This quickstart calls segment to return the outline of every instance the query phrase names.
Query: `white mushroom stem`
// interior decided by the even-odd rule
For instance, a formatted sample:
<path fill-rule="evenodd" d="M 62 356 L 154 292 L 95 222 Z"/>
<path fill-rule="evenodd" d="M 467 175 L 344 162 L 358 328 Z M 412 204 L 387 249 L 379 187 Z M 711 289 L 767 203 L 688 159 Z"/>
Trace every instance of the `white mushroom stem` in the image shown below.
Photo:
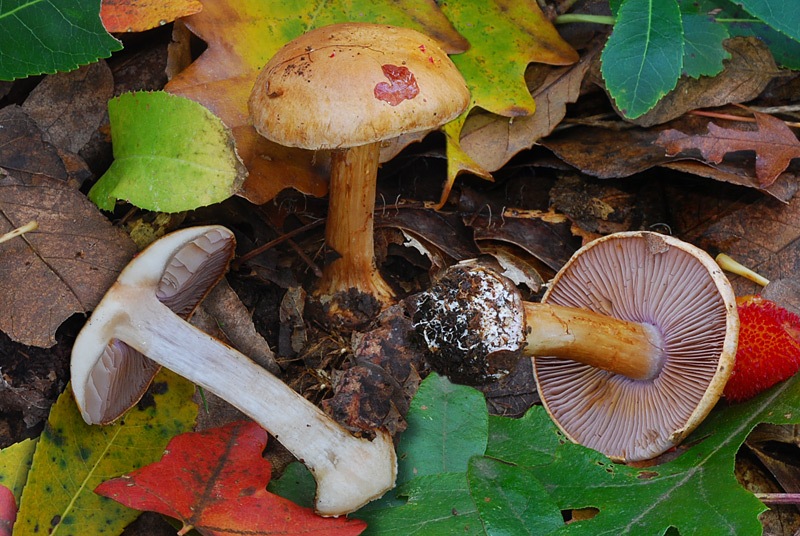
<path fill-rule="evenodd" d="M 373 441 L 354 437 L 318 408 L 247 357 L 187 323 L 153 296 L 145 296 L 141 287 L 122 284 L 118 282 L 112 290 L 115 297 L 113 303 L 95 311 L 89 322 L 107 326 L 103 336 L 122 341 L 151 359 L 224 399 L 260 424 L 311 470 L 317 482 L 316 511 L 322 515 L 340 515 L 352 512 L 371 500 L 380 496 L 394 485 L 396 473 L 396 460 L 392 440 L 388 433 L 379 430 Z M 81 337 L 87 332 L 96 337 L 95 330 L 83 330 Z M 106 342 L 98 340 L 97 344 L 102 346 Z"/>
<path fill-rule="evenodd" d="M 526 328 L 524 354 L 531 356 L 550 356 L 568 359 L 639 380 L 651 379 L 657 376 L 662 366 L 663 353 L 661 336 L 655 328 L 649 325 L 621 320 L 583 309 L 541 303 L 523 302 Z"/>
<path fill-rule="evenodd" d="M 317 286 L 316 295 L 331 296 L 340 291 L 347 291 L 352 288 L 375 297 L 381 303 L 390 303 L 394 295 L 390 287 L 378 272 L 374 257 L 373 223 L 380 147 L 378 142 L 345 149 L 335 150 L 332 154 L 328 217 L 325 236 L 327 246 L 341 256 L 324 268 L 322 277 Z"/>

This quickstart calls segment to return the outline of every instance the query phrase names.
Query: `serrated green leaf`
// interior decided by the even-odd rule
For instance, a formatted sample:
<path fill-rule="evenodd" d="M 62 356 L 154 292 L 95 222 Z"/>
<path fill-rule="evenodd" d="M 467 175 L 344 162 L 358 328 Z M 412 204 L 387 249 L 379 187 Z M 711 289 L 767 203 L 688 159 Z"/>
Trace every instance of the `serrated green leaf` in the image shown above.
<path fill-rule="evenodd" d="M 531 471 L 521 467 L 512 466 L 496 460 L 484 457 L 476 457 L 471 460 L 467 476 L 471 494 L 486 533 L 493 536 L 538 535 L 549 534 L 565 525 L 559 508 Z"/>
<path fill-rule="evenodd" d="M 758 516 L 766 507 L 740 485 L 733 474 L 736 453 L 750 431 L 761 422 L 784 424 L 800 422 L 800 375 L 796 377 L 743 404 L 717 408 L 685 442 L 680 456 L 670 462 L 642 469 L 614 464 L 597 452 L 564 441 L 553 425 L 548 425 L 545 411 L 539 407 L 532 408 L 526 418 L 515 421 L 490 420 L 490 441 L 486 455 L 522 465 L 544 459 L 549 448 L 557 444 L 549 463 L 528 466 L 562 509 L 594 507 L 601 511 L 592 519 L 571 524 L 562 531 L 571 534 L 663 534 L 671 525 L 683 534 L 729 535 L 760 534 L 761 528 Z M 528 437 L 536 456 L 517 451 L 521 443 L 516 437 Z"/>
<path fill-rule="evenodd" d="M 461 472 L 430 475 L 416 477 L 399 488 L 397 494 L 409 499 L 403 506 L 392 506 L 361 511 L 355 516 L 367 522 L 369 526 L 362 536 L 376 535 L 385 536 L 424 536 L 479 535 L 486 534 L 469 491 L 466 474 Z"/>
<path fill-rule="evenodd" d="M 723 41 L 729 37 L 727 29 L 722 25 L 715 22 L 712 18 L 701 15 L 683 15 L 684 44 L 683 71 L 686 75 L 696 78 L 703 76 L 713 76 L 723 71 L 723 60 L 730 58 L 730 54 L 722 45 Z"/>
<path fill-rule="evenodd" d="M 99 16 L 100 0 L 90 0 L 82 2 L 55 0 L 43 0 L 31 1 L 15 0 L 0 3 L 0 80 L 10 80 L 40 74 L 68 71 L 108 56 L 114 51 L 122 48 L 121 43 L 105 31 Z"/>
<path fill-rule="evenodd" d="M 111 535 L 120 533 L 124 527 L 138 516 L 139 512 L 128 509 L 118 503 L 95 494 L 93 490 L 102 481 L 131 471 L 160 459 L 168 442 L 173 436 L 192 429 L 197 413 L 197 406 L 191 401 L 194 385 L 168 371 L 163 371 L 157 377 L 149 394 L 117 423 L 106 426 L 90 426 L 83 421 L 69 389 L 62 393 L 52 409 L 36 449 L 13 532 L 21 536 L 44 533 L 55 536 Z"/>
<path fill-rule="evenodd" d="M 189 99 L 164 92 L 141 92 L 124 94 L 108 102 L 115 161 L 89 192 L 89 198 L 103 210 L 112 210 L 117 199 L 122 199 L 140 208 L 162 212 L 180 212 L 220 202 L 235 194 L 244 180 L 246 172 L 235 150 L 231 131 L 205 107 Z"/>
<path fill-rule="evenodd" d="M 470 458 L 484 453 L 488 436 L 488 415 L 482 393 L 472 388 L 451 383 L 447 378 L 433 373 L 424 380 L 412 402 L 407 418 L 408 427 L 402 436 L 397 449 L 399 463 L 397 483 L 401 484 L 419 476 L 455 472 L 465 472 Z M 483 411 L 473 411 L 477 407 Z"/>
<path fill-rule="evenodd" d="M 758 18 L 776 30 L 797 41 L 800 41 L 800 13 L 795 2 L 788 0 L 736 0 L 735 3 L 739 5 L 752 15 Z"/>
<path fill-rule="evenodd" d="M 663 96 L 674 88 L 681 73 L 683 57 L 683 34 L 680 10 L 675 0 L 625 0 L 620 7 L 614 29 L 601 55 L 602 73 L 609 93 L 622 113 L 632 119 L 641 116 L 653 107 Z"/>
<path fill-rule="evenodd" d="M 24 486 L 26 482 L 31 462 L 38 439 L 26 439 L 0 450 L 0 484 L 8 488 L 12 492 L 18 504 Z"/>

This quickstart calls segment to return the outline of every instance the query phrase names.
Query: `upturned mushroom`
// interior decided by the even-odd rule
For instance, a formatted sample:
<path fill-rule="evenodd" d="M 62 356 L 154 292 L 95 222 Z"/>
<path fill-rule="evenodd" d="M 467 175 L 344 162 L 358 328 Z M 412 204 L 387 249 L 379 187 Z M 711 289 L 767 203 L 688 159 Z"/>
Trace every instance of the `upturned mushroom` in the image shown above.
<path fill-rule="evenodd" d="M 649 232 L 628 232 L 605 236 L 579 249 L 553 280 L 541 303 L 524 302 L 512 282 L 487 269 L 456 267 L 421 298 L 414 319 L 418 332 L 427 344 L 432 363 L 444 361 L 445 373 L 458 375 L 465 366 L 500 375 L 509 356 L 532 355 L 535 377 L 542 402 L 556 424 L 570 440 L 591 447 L 620 462 L 652 459 L 680 442 L 700 423 L 716 403 L 733 368 L 739 325 L 733 289 L 716 264 L 704 251 L 672 237 Z"/>
<path fill-rule="evenodd" d="M 257 78 L 249 102 L 252 124 L 261 135 L 279 144 L 313 150 L 331 150 L 331 172 L 329 192 L 329 208 L 325 234 L 326 246 L 339 256 L 326 266 L 314 294 L 328 310 L 327 316 L 346 326 L 359 324 L 393 301 L 394 292 L 378 271 L 374 257 L 373 220 L 381 143 L 410 133 L 431 131 L 457 117 L 468 105 L 469 93 L 463 78 L 447 55 L 433 39 L 411 29 L 367 23 L 342 23 L 315 29 L 288 43 L 271 58 Z"/>
<path fill-rule="evenodd" d="M 233 234 L 223 226 L 206 226 L 182 229 L 156 241 L 131 261 L 95 309 L 74 343 L 71 359 L 72 390 L 84 420 L 90 424 L 109 423 L 138 401 L 158 365 L 163 365 L 224 399 L 260 424 L 311 470 L 317 482 L 316 511 L 323 515 L 341 515 L 355 510 L 393 487 L 396 474 L 396 459 L 391 436 L 380 429 L 373 440 L 354 437 L 318 408 L 247 357 L 196 328 L 176 314 L 193 308 L 223 274 L 233 253 L 235 244 Z"/>

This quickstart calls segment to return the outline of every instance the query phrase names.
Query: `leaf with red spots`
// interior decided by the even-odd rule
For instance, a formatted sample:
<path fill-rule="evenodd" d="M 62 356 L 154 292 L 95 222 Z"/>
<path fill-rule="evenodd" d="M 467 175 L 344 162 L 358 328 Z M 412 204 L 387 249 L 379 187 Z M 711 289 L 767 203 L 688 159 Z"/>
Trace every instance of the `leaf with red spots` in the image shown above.
<path fill-rule="evenodd" d="M 161 460 L 122 477 L 106 481 L 95 489 L 96 493 L 113 499 L 131 508 L 158 512 L 180 520 L 184 524 L 179 534 L 184 534 L 193 528 L 205 536 L 241 534 L 259 535 L 280 534 L 358 535 L 366 528 L 365 522 L 344 518 L 324 518 L 317 515 L 311 509 L 302 507 L 265 490 L 271 475 L 271 464 L 261 456 L 267 441 L 267 434 L 256 423 L 239 421 L 220 428 L 182 434 L 173 438 Z"/>

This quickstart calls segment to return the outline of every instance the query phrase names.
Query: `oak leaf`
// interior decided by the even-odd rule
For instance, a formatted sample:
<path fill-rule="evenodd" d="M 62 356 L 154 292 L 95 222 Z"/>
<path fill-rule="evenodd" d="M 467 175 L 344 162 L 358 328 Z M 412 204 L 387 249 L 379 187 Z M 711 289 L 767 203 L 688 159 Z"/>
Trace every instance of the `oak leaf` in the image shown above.
<path fill-rule="evenodd" d="M 100 16 L 104 26 L 108 32 L 139 32 L 158 27 L 173 21 L 177 18 L 190 15 L 201 11 L 202 5 L 199 0 L 173 0 L 169 1 L 157 0 L 103 0 L 101 4 Z"/>
<path fill-rule="evenodd" d="M 135 509 L 154 511 L 179 519 L 184 525 L 178 534 L 184 534 L 193 528 L 205 536 L 217 536 L 247 533 L 253 535 L 283 534 L 358 535 L 366 528 L 365 522 L 344 518 L 324 518 L 307 509 L 266 491 L 271 475 L 271 464 L 261 456 L 267 441 L 266 432 L 253 422 L 238 421 L 219 428 L 181 434 L 171 440 L 161 460 L 122 477 L 109 480 L 96 487 L 95 492 Z"/>
<path fill-rule="evenodd" d="M 800 157 L 800 142 L 785 123 L 779 119 L 764 113 L 754 112 L 757 130 L 728 128 L 721 127 L 709 122 L 707 134 L 688 135 L 678 130 L 664 130 L 655 142 L 665 148 L 668 156 L 673 156 L 681 152 L 697 149 L 707 161 L 716 164 L 720 163 L 726 154 L 738 151 L 756 151 L 756 175 L 761 187 L 769 187 L 787 167 L 792 159 Z"/>

